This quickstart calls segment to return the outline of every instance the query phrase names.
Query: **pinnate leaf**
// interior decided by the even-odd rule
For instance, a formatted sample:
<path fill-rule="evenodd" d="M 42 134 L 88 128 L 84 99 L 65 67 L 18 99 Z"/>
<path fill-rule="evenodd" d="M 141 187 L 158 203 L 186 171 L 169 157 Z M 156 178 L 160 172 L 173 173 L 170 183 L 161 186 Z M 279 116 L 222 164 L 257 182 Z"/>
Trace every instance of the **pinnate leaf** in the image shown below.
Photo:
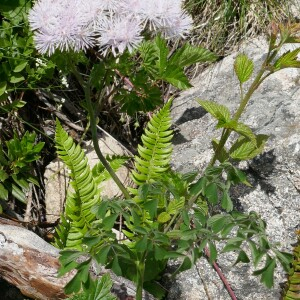
<path fill-rule="evenodd" d="M 154 75 L 155 74 L 157 73 L 157 69 L 156 66 L 155 61 L 157 58 L 157 47 L 155 47 L 154 43 L 150 41 L 145 41 L 143 42 L 142 42 L 139 48 L 140 54 L 141 52 L 141 57 L 143 60 L 143 65 L 145 68 L 147 70 Z"/>
<path fill-rule="evenodd" d="M 170 111 L 171 99 L 166 105 L 151 118 L 144 133 L 141 138 L 143 143 L 138 149 L 139 156 L 135 156 L 135 163 L 136 171 L 132 171 L 132 180 L 139 186 L 145 183 L 150 183 L 154 179 L 161 177 L 169 167 L 169 163 L 172 151 L 172 145 L 170 141 L 172 137 L 172 131 L 170 130 L 171 124 Z"/>

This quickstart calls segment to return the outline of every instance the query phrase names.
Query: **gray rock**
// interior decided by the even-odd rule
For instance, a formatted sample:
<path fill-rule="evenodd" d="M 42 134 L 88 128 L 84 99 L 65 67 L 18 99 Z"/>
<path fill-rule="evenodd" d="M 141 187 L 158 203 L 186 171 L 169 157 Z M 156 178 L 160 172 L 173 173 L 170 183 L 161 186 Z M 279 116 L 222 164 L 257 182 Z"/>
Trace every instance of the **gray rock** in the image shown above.
<path fill-rule="evenodd" d="M 300 215 L 300 89 L 299 81 L 300 75 L 299 69 L 285 69 L 268 77 L 254 94 L 241 120 L 252 128 L 257 133 L 266 134 L 270 136 L 263 154 L 249 162 L 240 165 L 248 175 L 253 188 L 241 186 L 236 187 L 233 192 L 233 197 L 243 211 L 257 211 L 267 222 L 267 231 L 271 241 L 280 243 L 283 250 L 291 252 L 292 248 L 291 244 L 296 242 L 295 230 L 299 227 Z M 220 133 L 213 128 L 217 122 L 199 106 L 195 99 L 212 100 L 227 106 L 233 113 L 239 104 L 239 91 L 237 79 L 234 74 L 233 63 L 238 53 L 234 53 L 208 69 L 192 82 L 194 87 L 182 93 L 180 97 L 174 100 L 172 111 L 173 121 L 180 128 L 174 140 L 173 168 L 185 172 L 192 169 L 202 171 L 211 159 L 212 152 L 210 142 L 213 137 L 218 137 Z M 213 269 L 205 261 L 200 260 L 196 267 L 179 275 L 170 290 L 169 299 L 187 300 L 210 299 L 231 299 Z M 285 282 L 285 273 L 279 268 L 275 276 L 275 285 L 273 289 L 269 290 L 259 283 L 259 279 L 251 275 L 253 269 L 248 265 L 233 266 L 236 256 L 232 254 L 219 256 L 218 262 L 222 270 L 229 281 L 238 298 L 242 300 L 258 299 L 262 300 L 279 299 L 281 290 L 279 283 Z M 256 73 L 263 60 L 268 47 L 264 39 L 260 38 L 242 46 L 240 50 L 254 60 Z M 201 270 L 201 276 L 197 270 Z"/>

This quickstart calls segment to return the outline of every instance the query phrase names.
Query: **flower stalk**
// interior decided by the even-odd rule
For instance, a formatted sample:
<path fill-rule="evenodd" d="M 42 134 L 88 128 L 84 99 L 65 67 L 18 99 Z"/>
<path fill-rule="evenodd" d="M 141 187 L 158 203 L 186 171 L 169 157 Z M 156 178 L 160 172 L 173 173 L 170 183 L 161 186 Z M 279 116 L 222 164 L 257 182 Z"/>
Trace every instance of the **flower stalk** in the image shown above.
<path fill-rule="evenodd" d="M 117 185 L 126 199 L 130 199 L 131 197 L 129 193 L 126 188 L 120 180 L 103 155 L 98 143 L 97 126 L 96 118 L 93 109 L 90 92 L 90 86 L 89 82 L 84 82 L 84 81 L 81 75 L 75 67 L 72 70 L 72 71 L 76 78 L 83 88 L 84 89 L 85 99 L 87 107 L 88 114 L 90 122 L 90 129 L 91 129 L 93 145 L 96 153 L 100 161 L 109 173 L 114 181 Z"/>

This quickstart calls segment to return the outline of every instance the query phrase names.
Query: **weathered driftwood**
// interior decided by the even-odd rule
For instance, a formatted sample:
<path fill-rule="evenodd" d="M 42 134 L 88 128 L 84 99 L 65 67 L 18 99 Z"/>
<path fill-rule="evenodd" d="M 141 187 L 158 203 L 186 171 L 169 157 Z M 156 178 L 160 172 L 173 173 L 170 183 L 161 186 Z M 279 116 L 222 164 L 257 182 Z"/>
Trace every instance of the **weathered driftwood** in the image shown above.
<path fill-rule="evenodd" d="M 74 274 L 68 274 L 61 278 L 57 278 L 57 274 L 59 267 L 59 250 L 49 244 L 32 232 L 21 226 L 10 225 L 0 217 L 0 277 L 19 288 L 23 294 L 34 299 L 51 300 L 63 299 L 67 298 L 63 291 L 65 284 L 71 279 Z M 124 300 L 129 299 L 135 299 L 129 295 L 135 295 L 135 287 L 132 282 L 121 277 L 111 274 L 112 279 L 114 283 L 114 290 L 119 298 Z M 150 295 L 145 292 L 144 299 L 147 300 L 155 299 Z"/>

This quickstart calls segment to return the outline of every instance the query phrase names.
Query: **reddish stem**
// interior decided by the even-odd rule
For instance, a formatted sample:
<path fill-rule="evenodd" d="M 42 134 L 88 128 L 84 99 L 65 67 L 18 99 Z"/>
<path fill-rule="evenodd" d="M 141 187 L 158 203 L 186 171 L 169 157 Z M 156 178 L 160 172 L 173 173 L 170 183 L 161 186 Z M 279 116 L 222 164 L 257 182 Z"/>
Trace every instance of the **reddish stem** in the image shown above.
<path fill-rule="evenodd" d="M 232 300 L 237 300 L 237 297 L 236 297 L 234 292 L 231 287 L 225 276 L 222 272 L 220 268 L 216 262 L 213 262 L 213 267 L 222 281 L 230 296 Z M 210 257 L 210 253 L 207 247 L 205 247 L 205 253 L 208 260 Z"/>

